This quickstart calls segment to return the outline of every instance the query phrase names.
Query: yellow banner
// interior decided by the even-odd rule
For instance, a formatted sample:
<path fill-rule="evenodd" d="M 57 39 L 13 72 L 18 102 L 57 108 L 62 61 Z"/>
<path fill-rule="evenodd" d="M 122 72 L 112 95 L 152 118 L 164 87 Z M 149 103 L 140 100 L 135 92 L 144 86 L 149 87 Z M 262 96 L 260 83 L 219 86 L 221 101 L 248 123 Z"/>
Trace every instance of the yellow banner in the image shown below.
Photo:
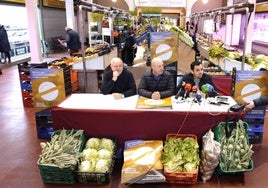
<path fill-rule="evenodd" d="M 43 6 L 51 7 L 58 8 L 65 8 L 65 2 L 64 1 L 56 0 L 43 0 Z"/>
<path fill-rule="evenodd" d="M 167 109 L 171 109 L 172 107 L 172 102 L 171 97 L 166 98 L 157 100 L 141 97 L 139 97 L 137 101 L 136 108 L 139 109 L 152 109 L 156 108 Z"/>
<path fill-rule="evenodd" d="M 1 0 L 5 2 L 9 2 L 20 3 L 25 4 L 25 1 L 27 0 Z M 36 0 L 36 1 L 39 6 L 39 0 Z"/>
<path fill-rule="evenodd" d="M 64 81 L 63 70 L 61 69 L 53 69 L 35 68 L 31 70 L 32 84 L 32 88 L 34 103 L 34 107 L 36 112 L 42 111 L 50 108 L 56 104 L 57 104 L 65 98 L 65 86 Z"/>
<path fill-rule="evenodd" d="M 151 58 L 157 57 L 161 58 L 164 62 L 164 66 L 171 64 L 178 61 L 178 37 L 176 33 L 164 32 L 152 32 L 150 33 L 151 47 Z"/>
<path fill-rule="evenodd" d="M 236 74 L 236 78 L 234 94 L 234 98 L 238 103 L 245 104 L 253 100 L 262 96 L 266 96 L 268 93 L 268 89 L 267 85 L 268 81 L 268 72 L 266 71 L 237 71 Z"/>

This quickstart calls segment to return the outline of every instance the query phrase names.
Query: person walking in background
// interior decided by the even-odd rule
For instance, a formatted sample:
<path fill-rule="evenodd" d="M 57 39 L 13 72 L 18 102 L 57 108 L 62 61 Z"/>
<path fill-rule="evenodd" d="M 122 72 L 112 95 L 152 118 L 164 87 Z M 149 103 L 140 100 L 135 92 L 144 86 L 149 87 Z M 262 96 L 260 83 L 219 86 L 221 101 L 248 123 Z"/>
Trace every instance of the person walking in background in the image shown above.
<path fill-rule="evenodd" d="M 101 90 L 103 94 L 111 94 L 113 95 L 115 99 L 120 99 L 122 98 L 131 96 L 136 95 L 136 85 L 133 74 L 131 72 L 124 68 L 124 66 L 123 62 L 120 58 L 116 57 L 111 60 L 110 69 L 111 67 L 111 69 L 104 73 L 102 87 L 101 85 Z"/>
<path fill-rule="evenodd" d="M 65 28 L 66 33 L 65 40 L 59 40 L 61 39 L 57 40 L 63 45 L 66 46 L 69 51 L 70 55 L 70 56 L 74 56 L 76 52 L 77 54 L 81 48 L 81 42 L 80 37 L 78 33 L 69 27 L 67 25 Z"/>
<path fill-rule="evenodd" d="M 10 64 L 11 61 L 10 51 L 11 49 L 8 37 L 6 30 L 3 25 L 0 24 L 0 54 L 1 52 L 4 56 L 4 63 L 6 62 L 6 58 Z"/>
<path fill-rule="evenodd" d="M 135 36 L 135 31 L 132 27 L 127 34 L 126 32 L 125 42 L 124 46 L 122 50 L 122 58 L 123 62 L 129 66 L 132 66 L 134 63 L 135 55 L 136 57 L 137 48 Z"/>
<path fill-rule="evenodd" d="M 147 98 L 156 99 L 156 100 L 166 98 L 171 96 L 174 95 L 175 86 L 174 79 L 171 73 L 167 71 L 164 70 L 164 65 L 162 59 L 156 57 L 152 59 L 151 64 L 151 71 L 149 72 L 144 73 L 139 85 L 138 90 L 139 95 Z"/>
<path fill-rule="evenodd" d="M 264 96 L 253 100 L 246 105 L 245 104 L 244 110 L 247 111 L 253 109 L 253 108 L 265 105 L 268 105 L 268 96 Z"/>

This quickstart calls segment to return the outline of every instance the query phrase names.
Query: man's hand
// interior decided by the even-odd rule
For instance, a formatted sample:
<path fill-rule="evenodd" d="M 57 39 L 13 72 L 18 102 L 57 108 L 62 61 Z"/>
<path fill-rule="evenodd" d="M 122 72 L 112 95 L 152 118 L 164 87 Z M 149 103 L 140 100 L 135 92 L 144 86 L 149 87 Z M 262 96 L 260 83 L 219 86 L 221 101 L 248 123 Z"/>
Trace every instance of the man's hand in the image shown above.
<path fill-rule="evenodd" d="M 112 80 L 115 81 L 116 81 L 119 75 L 119 72 L 117 71 L 115 71 L 113 72 L 113 76 Z"/>
<path fill-rule="evenodd" d="M 156 91 L 152 93 L 151 98 L 157 100 L 159 100 L 161 97 L 160 92 Z"/>
<path fill-rule="evenodd" d="M 251 102 L 247 104 L 244 108 L 244 111 L 248 111 L 254 108 L 255 106 L 254 102 L 252 100 Z"/>
<path fill-rule="evenodd" d="M 123 99 L 124 97 L 124 95 L 120 93 L 114 93 L 112 94 L 115 100 L 116 99 Z"/>

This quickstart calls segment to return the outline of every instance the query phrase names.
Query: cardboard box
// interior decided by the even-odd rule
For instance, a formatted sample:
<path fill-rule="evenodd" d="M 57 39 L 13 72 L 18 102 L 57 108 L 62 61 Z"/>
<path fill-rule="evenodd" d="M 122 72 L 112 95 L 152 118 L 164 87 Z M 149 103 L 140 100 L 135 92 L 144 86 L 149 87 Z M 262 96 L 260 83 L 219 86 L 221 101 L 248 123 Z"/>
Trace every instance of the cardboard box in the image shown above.
<path fill-rule="evenodd" d="M 163 173 L 163 166 L 160 159 L 162 155 L 163 145 L 163 141 L 159 140 L 143 141 L 145 140 L 131 140 L 125 142 L 124 157 L 124 163 L 122 168 L 121 181 L 122 184 L 135 184 L 156 183 L 165 182 L 165 177 Z"/>

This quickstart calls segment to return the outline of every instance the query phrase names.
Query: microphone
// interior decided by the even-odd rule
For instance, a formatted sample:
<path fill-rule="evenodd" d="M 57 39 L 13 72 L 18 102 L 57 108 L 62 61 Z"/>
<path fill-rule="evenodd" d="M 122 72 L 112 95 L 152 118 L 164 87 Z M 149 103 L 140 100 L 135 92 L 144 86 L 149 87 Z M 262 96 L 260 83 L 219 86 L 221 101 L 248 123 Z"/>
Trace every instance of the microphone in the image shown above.
<path fill-rule="evenodd" d="M 205 84 L 201 86 L 201 91 L 206 94 L 209 92 L 209 86 L 208 88 L 207 84 Z"/>
<path fill-rule="evenodd" d="M 203 92 L 207 95 L 211 97 L 214 97 L 220 94 L 214 89 L 214 88 L 211 84 L 207 83 L 201 86 L 202 93 Z"/>
<path fill-rule="evenodd" d="M 199 105 L 201 102 L 202 94 L 201 96 L 200 92 L 197 92 L 195 95 L 194 101 L 198 103 Z"/>
<path fill-rule="evenodd" d="M 177 93 L 175 97 L 175 99 L 179 99 L 177 98 L 182 95 L 182 91 L 184 88 L 185 84 L 184 80 L 181 85 L 182 86 Z"/>
<path fill-rule="evenodd" d="M 198 88 L 195 84 L 193 87 L 192 85 L 192 92 L 195 94 L 197 92 Z"/>
<path fill-rule="evenodd" d="M 186 83 L 184 87 L 185 92 L 184 97 L 185 98 L 187 98 L 189 94 L 190 90 L 191 92 L 192 86 L 190 83 Z"/>

